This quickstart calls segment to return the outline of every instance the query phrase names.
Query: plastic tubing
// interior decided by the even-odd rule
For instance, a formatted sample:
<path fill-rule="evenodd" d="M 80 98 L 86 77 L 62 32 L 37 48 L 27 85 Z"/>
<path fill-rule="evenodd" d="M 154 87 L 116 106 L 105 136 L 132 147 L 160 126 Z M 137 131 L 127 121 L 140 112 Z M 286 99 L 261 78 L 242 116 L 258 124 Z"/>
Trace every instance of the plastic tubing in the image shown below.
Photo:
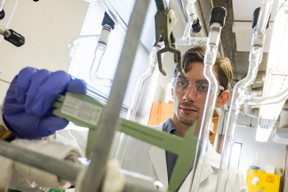
<path fill-rule="evenodd" d="M 217 98 L 217 94 L 219 87 L 217 80 L 213 72 L 213 67 L 215 63 L 220 39 L 221 30 L 224 25 L 226 17 L 226 9 L 222 7 L 216 7 L 211 10 L 210 17 L 210 31 L 207 44 L 206 49 L 204 60 L 204 69 L 203 73 L 209 83 L 209 90 L 206 99 L 205 106 L 202 119 L 201 124 L 196 151 L 192 172 L 192 182 L 190 186 L 190 192 L 192 188 L 194 192 L 195 191 L 199 191 L 199 184 L 203 169 L 201 161 L 205 161 L 205 155 L 207 150 L 209 138 L 209 132 L 213 114 Z M 197 171 L 197 176 L 195 175 Z"/>
<path fill-rule="evenodd" d="M 252 84 L 256 78 L 259 66 L 262 60 L 263 50 L 265 39 L 265 33 L 267 24 L 271 10 L 273 0 L 267 0 L 262 6 L 259 15 L 257 25 L 254 29 L 249 57 L 249 65 L 248 72 L 247 76 L 236 84 L 233 90 L 232 99 L 225 128 L 225 134 L 222 154 L 220 166 L 220 170 L 217 181 L 216 192 L 226 192 L 227 179 L 225 183 L 224 180 L 229 178 L 229 174 L 231 163 L 230 164 L 231 157 L 231 153 L 233 145 L 236 125 L 236 121 L 240 108 L 244 101 L 246 97 L 245 92 L 246 88 Z M 223 176 L 225 171 L 228 175 Z"/>
<path fill-rule="evenodd" d="M 132 107 L 129 108 L 127 114 L 126 119 L 133 121 L 135 120 L 137 108 L 138 106 L 139 100 L 143 86 L 145 82 L 153 73 L 157 64 L 157 53 L 160 48 L 160 45 L 156 44 L 152 49 L 149 56 L 149 65 L 145 72 L 142 75 L 138 80 L 134 94 L 133 98 Z M 127 141 L 130 137 L 128 136 L 123 133 L 120 134 L 119 144 L 117 147 L 115 156 L 119 161 L 121 165 L 124 156 L 126 152 L 126 147 Z"/>

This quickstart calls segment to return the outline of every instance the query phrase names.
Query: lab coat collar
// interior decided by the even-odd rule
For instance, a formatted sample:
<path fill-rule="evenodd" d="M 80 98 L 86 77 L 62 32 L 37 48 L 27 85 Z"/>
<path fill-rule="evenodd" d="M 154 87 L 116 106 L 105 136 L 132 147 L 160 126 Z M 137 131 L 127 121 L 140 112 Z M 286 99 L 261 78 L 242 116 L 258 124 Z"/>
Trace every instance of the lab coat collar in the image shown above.
<path fill-rule="evenodd" d="M 168 186 L 168 179 L 167 170 L 166 159 L 165 150 L 162 149 L 154 146 L 153 145 L 149 151 L 149 156 L 152 163 L 157 176 L 160 181 L 166 186 Z M 220 155 L 214 151 L 212 146 L 213 145 L 209 144 L 207 152 L 205 161 L 203 162 L 204 164 L 201 176 L 200 183 L 204 181 L 212 174 L 219 169 L 220 165 Z M 185 180 L 181 187 L 179 191 L 182 191 L 181 188 L 189 189 L 190 184 L 192 175 L 192 171 L 191 171 Z M 198 171 L 196 174 L 198 175 Z"/>
<path fill-rule="evenodd" d="M 220 167 L 220 155 L 215 151 L 210 143 L 209 142 L 208 147 L 206 154 L 205 159 L 206 160 L 202 161 L 203 165 L 202 168 L 202 172 L 200 180 L 200 184 L 206 180 L 210 175 L 215 174 L 217 173 Z M 190 175 L 190 179 L 187 181 L 191 181 L 192 179 L 192 172 L 190 172 L 189 177 Z M 197 175 L 201 174 L 199 173 L 200 169 L 199 169 L 196 171 L 196 175 Z M 201 164 L 197 167 L 200 168 L 201 166 Z M 194 185 L 192 189 L 196 188 L 195 187 Z M 201 163 L 201 161 L 199 162 Z"/>
<path fill-rule="evenodd" d="M 155 171 L 157 176 L 160 181 L 161 182 L 166 186 L 168 186 L 168 179 L 167 168 L 166 159 L 165 150 L 162 149 L 154 146 L 153 145 L 149 151 L 149 156 Z"/>
<path fill-rule="evenodd" d="M 206 158 L 205 162 L 208 163 L 206 164 L 216 169 L 220 169 L 220 165 L 221 155 L 214 150 L 212 144 L 209 143 L 208 146 Z"/>

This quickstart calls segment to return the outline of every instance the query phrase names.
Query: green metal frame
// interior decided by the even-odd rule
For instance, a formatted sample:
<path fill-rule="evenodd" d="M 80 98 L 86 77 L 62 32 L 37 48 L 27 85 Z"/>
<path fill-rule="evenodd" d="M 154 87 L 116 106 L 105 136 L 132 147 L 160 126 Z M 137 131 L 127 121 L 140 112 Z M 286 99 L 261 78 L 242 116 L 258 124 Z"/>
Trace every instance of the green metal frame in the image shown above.
<path fill-rule="evenodd" d="M 183 138 L 149 127 L 127 120 L 120 118 L 119 124 L 118 131 L 122 132 L 128 135 L 148 143 L 164 149 L 178 155 L 177 161 L 173 170 L 169 185 L 169 191 L 175 191 L 179 186 L 187 174 L 187 172 L 191 169 L 196 150 L 197 138 L 193 135 L 196 128 L 196 123 L 191 127 Z M 90 121 L 84 121 L 83 118 L 77 118 L 77 117 L 63 112 L 67 104 L 71 98 L 75 100 L 74 106 L 68 103 L 68 107 L 74 115 L 79 110 L 83 110 L 83 107 L 80 107 L 82 102 L 84 106 L 90 105 L 100 112 L 96 118 L 100 118 L 101 114 L 101 110 L 98 109 L 104 107 L 101 103 L 88 95 L 76 94 L 71 93 L 67 92 L 65 96 L 60 96 L 54 104 L 55 109 L 53 112 L 54 115 L 61 117 L 76 124 L 76 125 L 89 128 L 89 132 L 88 136 L 87 145 L 86 156 L 89 157 L 92 149 L 94 136 L 97 129 L 97 124 L 93 123 Z M 75 104 L 80 102 L 80 106 Z"/>

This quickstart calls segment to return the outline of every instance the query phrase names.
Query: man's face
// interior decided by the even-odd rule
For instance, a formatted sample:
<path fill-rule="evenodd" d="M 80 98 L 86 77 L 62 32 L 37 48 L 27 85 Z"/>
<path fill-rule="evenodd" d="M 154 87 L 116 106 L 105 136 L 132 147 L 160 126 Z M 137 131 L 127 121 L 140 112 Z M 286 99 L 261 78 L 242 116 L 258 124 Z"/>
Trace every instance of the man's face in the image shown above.
<path fill-rule="evenodd" d="M 191 66 L 190 70 L 186 72 L 185 77 L 179 73 L 172 87 L 172 94 L 174 101 L 174 113 L 172 119 L 172 121 L 177 128 L 182 127 L 181 131 L 176 129 L 178 134 L 181 136 L 183 136 L 189 127 L 197 120 L 199 126 L 202 117 L 206 99 L 205 89 L 207 89 L 206 92 L 207 94 L 209 84 L 203 74 L 204 67 L 203 63 L 199 62 L 193 62 Z"/>

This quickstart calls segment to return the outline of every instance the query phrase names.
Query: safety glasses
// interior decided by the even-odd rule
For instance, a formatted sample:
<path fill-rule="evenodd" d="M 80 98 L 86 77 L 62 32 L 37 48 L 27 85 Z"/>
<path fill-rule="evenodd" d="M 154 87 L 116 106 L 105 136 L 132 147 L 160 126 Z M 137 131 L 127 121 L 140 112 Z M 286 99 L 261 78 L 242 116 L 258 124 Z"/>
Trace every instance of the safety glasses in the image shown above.
<path fill-rule="evenodd" d="M 176 91 L 179 92 L 183 93 L 191 86 L 193 87 L 197 95 L 202 96 L 206 96 L 208 91 L 209 85 L 209 84 L 207 80 L 199 79 L 201 80 L 194 80 L 196 81 L 187 78 L 183 76 L 178 76 L 175 78 L 173 78 L 173 85 Z M 220 85 L 219 86 L 219 90 L 224 90 L 224 87 Z"/>

